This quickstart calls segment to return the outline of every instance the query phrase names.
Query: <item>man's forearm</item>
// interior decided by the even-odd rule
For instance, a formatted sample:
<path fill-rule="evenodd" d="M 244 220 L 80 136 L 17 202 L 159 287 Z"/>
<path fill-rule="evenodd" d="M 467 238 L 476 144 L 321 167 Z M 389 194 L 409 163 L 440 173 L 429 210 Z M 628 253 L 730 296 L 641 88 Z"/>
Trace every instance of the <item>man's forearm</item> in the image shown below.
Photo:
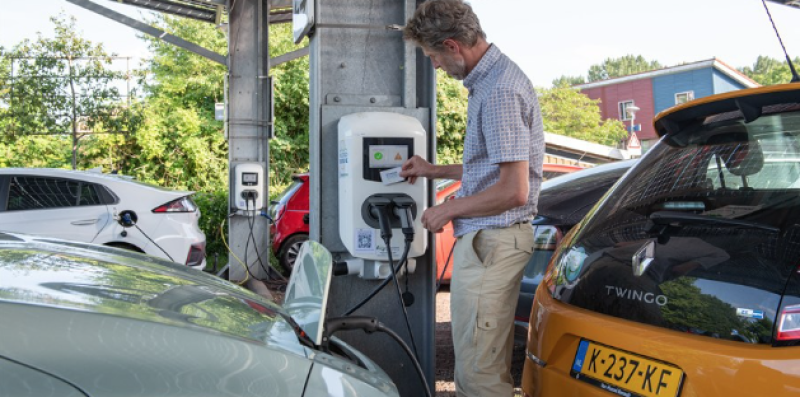
<path fill-rule="evenodd" d="M 463 164 L 453 164 L 451 165 L 435 165 L 433 169 L 432 174 L 428 176 L 428 178 L 435 179 L 446 179 L 461 180 L 463 175 Z"/>
<path fill-rule="evenodd" d="M 518 199 L 519 195 L 512 192 L 508 189 L 496 184 L 477 194 L 470 196 L 448 201 L 445 204 L 452 206 L 454 217 L 461 218 L 465 218 L 489 216 L 497 215 L 524 204 Z"/>
<path fill-rule="evenodd" d="M 495 184 L 476 194 L 449 201 L 443 204 L 449 206 L 453 218 L 464 218 L 497 215 L 509 210 L 527 204 L 529 192 L 528 169 L 528 161 L 505 163 L 500 164 L 500 178 Z"/>

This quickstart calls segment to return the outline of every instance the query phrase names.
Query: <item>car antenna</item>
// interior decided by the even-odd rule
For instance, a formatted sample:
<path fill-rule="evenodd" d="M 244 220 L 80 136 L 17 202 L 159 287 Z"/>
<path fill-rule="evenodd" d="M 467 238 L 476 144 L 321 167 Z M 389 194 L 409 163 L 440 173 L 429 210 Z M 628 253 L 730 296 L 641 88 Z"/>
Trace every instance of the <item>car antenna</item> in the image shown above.
<path fill-rule="evenodd" d="M 791 82 L 793 83 L 800 82 L 800 77 L 797 72 L 786 50 L 781 37 L 778 31 L 765 0 L 761 0 L 765 8 L 779 41 L 785 55 L 792 74 Z"/>

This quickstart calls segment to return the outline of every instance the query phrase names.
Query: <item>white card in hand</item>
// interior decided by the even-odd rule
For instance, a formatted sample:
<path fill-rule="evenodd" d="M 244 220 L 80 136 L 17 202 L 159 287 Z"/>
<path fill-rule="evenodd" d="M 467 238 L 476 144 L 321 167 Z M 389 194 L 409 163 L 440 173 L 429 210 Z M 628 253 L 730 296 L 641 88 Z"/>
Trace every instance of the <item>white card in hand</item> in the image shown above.
<path fill-rule="evenodd" d="M 405 181 L 407 179 L 400 176 L 401 167 L 396 167 L 394 168 L 388 169 L 380 172 L 381 180 L 384 185 L 388 185 L 396 183 Z"/>

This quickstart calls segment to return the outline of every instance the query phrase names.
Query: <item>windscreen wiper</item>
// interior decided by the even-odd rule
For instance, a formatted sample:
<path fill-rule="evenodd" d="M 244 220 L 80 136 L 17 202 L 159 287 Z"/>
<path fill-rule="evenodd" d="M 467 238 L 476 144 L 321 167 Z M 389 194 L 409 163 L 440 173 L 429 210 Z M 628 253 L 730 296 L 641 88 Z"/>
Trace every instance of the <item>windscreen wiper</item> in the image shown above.
<path fill-rule="evenodd" d="M 755 222 L 743 220 L 722 218 L 676 211 L 657 211 L 650 214 L 648 219 L 655 225 L 666 226 L 701 225 L 728 227 L 736 228 L 757 229 L 773 232 L 780 232 L 779 228 Z"/>

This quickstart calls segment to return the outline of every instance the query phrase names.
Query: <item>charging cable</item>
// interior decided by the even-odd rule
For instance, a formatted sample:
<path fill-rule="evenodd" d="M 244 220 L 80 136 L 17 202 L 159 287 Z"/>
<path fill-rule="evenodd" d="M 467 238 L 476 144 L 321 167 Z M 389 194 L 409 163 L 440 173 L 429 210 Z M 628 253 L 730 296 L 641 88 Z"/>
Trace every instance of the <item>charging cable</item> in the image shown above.
<path fill-rule="evenodd" d="M 372 299 L 378 293 L 390 282 L 391 282 L 391 278 L 387 277 L 376 287 L 361 301 L 352 307 L 343 314 L 343 316 L 348 316 L 350 315 Z M 410 244 L 406 244 L 404 248 L 404 252 L 401 256 L 401 260 L 392 270 L 394 274 L 397 274 L 399 271 L 407 261 L 407 255 L 410 249 Z"/>
<path fill-rule="evenodd" d="M 408 264 L 407 253 L 414 239 L 415 229 L 414 231 L 412 208 L 415 202 L 409 197 L 398 197 L 393 200 L 394 205 L 393 210 L 394 214 L 401 220 L 401 230 L 404 235 L 404 241 L 406 248 L 405 264 L 404 265 L 406 270 L 405 285 L 405 291 L 402 295 L 403 304 L 407 307 L 412 305 L 414 302 L 414 296 L 409 290 Z"/>
<path fill-rule="evenodd" d="M 408 346 L 399 335 L 374 318 L 357 316 L 347 317 L 333 318 L 326 321 L 321 346 L 326 352 L 330 353 L 329 348 L 330 338 L 336 331 L 353 330 L 361 329 L 368 334 L 376 332 L 381 332 L 385 333 L 395 340 L 402 348 L 409 357 L 423 385 L 427 397 L 432 397 L 432 394 L 420 364 Z"/>
<path fill-rule="evenodd" d="M 252 240 L 259 265 L 266 275 L 266 279 L 258 280 L 264 282 L 271 281 L 276 278 L 278 285 L 275 286 L 285 291 L 285 286 L 286 278 L 278 272 L 273 269 L 272 266 L 266 267 L 262 259 L 262 256 L 258 249 L 258 244 L 255 238 L 254 233 L 255 220 L 257 215 L 256 212 L 256 192 L 250 191 L 245 191 L 243 194 L 246 201 L 246 212 L 248 220 L 249 232 L 247 240 L 245 255 L 246 256 L 249 249 L 249 244 Z M 253 204 L 253 210 L 250 212 L 250 200 Z M 246 257 L 244 263 L 248 263 Z"/>
<path fill-rule="evenodd" d="M 138 216 L 134 211 L 130 210 L 122 210 L 119 214 L 115 216 L 115 220 L 124 228 L 134 227 L 149 241 L 158 248 L 173 262 L 175 261 L 164 249 L 145 233 L 137 224 L 138 220 Z"/>
<path fill-rule="evenodd" d="M 389 209 L 392 203 L 389 199 L 383 198 L 376 198 L 370 205 L 370 213 L 378 218 L 382 238 L 386 246 L 389 263 L 393 263 L 391 244 L 392 232 L 391 225 L 389 219 Z M 393 281 L 396 288 L 398 298 L 403 314 L 408 333 L 415 353 L 418 355 L 413 333 L 411 329 L 407 310 L 403 300 L 402 292 L 395 272 L 391 272 L 390 276 Z"/>

